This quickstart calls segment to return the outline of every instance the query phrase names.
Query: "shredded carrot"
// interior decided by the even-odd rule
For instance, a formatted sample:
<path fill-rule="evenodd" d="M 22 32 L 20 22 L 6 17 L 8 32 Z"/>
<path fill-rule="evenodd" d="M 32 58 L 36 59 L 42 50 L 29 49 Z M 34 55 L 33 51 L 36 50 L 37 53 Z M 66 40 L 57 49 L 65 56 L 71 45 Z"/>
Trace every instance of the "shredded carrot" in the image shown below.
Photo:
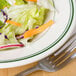
<path fill-rule="evenodd" d="M 21 24 L 10 20 L 5 21 L 10 24 L 12 24 L 16 26 L 21 26 Z"/>
<path fill-rule="evenodd" d="M 45 24 L 44 24 L 38 28 L 36 29 L 32 29 L 24 33 L 24 38 L 27 38 L 33 36 L 42 32 L 54 23 L 54 21 L 50 20 L 50 21 Z"/>
<path fill-rule="evenodd" d="M 28 1 L 37 2 L 37 0 L 25 0 Z"/>

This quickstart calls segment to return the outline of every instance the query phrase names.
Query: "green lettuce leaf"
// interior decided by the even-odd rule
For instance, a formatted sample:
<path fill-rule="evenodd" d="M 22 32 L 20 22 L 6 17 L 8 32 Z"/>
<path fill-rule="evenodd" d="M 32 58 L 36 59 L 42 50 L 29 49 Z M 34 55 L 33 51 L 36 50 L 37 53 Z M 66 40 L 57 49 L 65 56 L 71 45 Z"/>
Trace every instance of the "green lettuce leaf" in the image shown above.
<path fill-rule="evenodd" d="M 26 1 L 20 0 L 14 0 L 17 2 L 14 4 L 19 5 L 21 5 L 26 3 Z"/>
<path fill-rule="evenodd" d="M 2 20 L 1 22 L 0 20 L 0 26 L 4 25 L 3 24 Z"/>
<path fill-rule="evenodd" d="M 3 34 L 1 34 L 0 37 L 0 45 L 5 45 L 9 42 L 8 39 L 5 39 L 5 35 Z"/>
<path fill-rule="evenodd" d="M 4 34 L 7 35 L 8 38 L 10 43 L 17 43 L 18 42 L 15 36 L 18 35 L 22 34 L 27 30 L 35 28 L 37 25 L 39 26 L 43 24 L 45 19 L 46 9 L 42 7 L 38 7 L 37 5 L 29 5 L 27 4 L 25 5 L 13 6 L 9 8 L 10 9 L 6 12 L 8 12 L 8 16 L 13 19 L 11 20 L 14 21 L 18 23 L 21 23 L 21 26 L 19 27 L 11 24 L 7 24 L 1 29 Z"/>
<path fill-rule="evenodd" d="M 54 10 L 55 9 L 54 5 L 53 0 L 38 0 L 37 3 L 37 5 L 42 6 L 45 8 L 49 9 L 50 10 Z"/>
<path fill-rule="evenodd" d="M 0 9 L 3 9 L 5 7 L 10 7 L 10 4 L 5 0 L 0 0 Z"/>
<path fill-rule="evenodd" d="M 50 4 L 54 7 L 54 5 L 53 0 L 48 0 Z"/>
<path fill-rule="evenodd" d="M 15 26 L 11 27 L 15 30 L 15 34 L 22 34 L 25 30 L 34 28 L 34 27 L 38 25 L 38 26 L 42 24 L 43 24 L 45 16 L 45 13 L 46 9 L 42 7 L 38 8 L 38 6 L 34 5 L 22 5 L 18 7 L 18 6 L 11 7 L 9 10 L 9 17 L 11 17 L 13 21 L 23 24 L 21 25 L 23 26 L 19 27 Z"/>

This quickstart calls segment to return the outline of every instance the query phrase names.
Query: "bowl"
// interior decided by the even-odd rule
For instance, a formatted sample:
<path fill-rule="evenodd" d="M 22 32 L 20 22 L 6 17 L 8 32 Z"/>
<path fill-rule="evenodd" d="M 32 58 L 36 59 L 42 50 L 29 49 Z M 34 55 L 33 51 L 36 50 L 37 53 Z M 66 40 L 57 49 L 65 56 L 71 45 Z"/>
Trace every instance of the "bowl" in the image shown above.
<path fill-rule="evenodd" d="M 55 23 L 45 31 L 37 36 L 34 40 L 24 47 L 23 48 L 13 49 L 4 51 L 0 51 L 0 68 L 8 68 L 20 66 L 35 62 L 42 59 L 56 51 L 59 47 L 63 45 L 70 36 L 73 31 L 73 30 L 75 27 L 75 0 L 54 0 L 55 8 L 55 9 L 52 13 L 51 11 L 51 16 L 49 13 L 47 20 L 47 21 L 51 19 L 55 19 L 54 20 Z"/>

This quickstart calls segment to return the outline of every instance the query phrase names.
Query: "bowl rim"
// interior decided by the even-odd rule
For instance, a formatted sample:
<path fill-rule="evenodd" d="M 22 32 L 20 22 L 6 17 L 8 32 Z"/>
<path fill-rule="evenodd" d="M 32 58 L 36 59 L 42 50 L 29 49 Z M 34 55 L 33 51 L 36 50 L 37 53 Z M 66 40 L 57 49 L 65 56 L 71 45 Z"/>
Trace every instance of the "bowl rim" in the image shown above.
<path fill-rule="evenodd" d="M 60 42 L 67 33 L 69 30 L 72 24 L 74 17 L 74 12 L 75 14 L 74 10 L 75 12 L 74 8 L 74 4 L 73 0 L 69 0 L 70 5 L 71 7 L 70 8 L 71 12 L 70 10 L 70 15 L 67 26 L 66 27 L 63 33 L 59 36 L 57 40 L 56 40 L 51 44 L 45 48 L 36 53 L 33 54 L 26 57 L 19 58 L 11 60 L 0 61 L 0 63 L 6 63 L 19 61 L 28 59 L 39 55 L 47 51 L 54 46 Z"/>

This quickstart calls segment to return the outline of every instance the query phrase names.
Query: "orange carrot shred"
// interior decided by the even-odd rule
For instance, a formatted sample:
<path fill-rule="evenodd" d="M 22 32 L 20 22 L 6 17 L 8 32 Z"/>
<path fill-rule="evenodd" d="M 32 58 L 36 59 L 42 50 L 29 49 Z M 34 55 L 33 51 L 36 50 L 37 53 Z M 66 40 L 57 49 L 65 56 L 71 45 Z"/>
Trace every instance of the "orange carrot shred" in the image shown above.
<path fill-rule="evenodd" d="M 21 24 L 10 20 L 7 20 L 6 22 L 13 25 L 17 26 L 21 26 Z"/>
<path fill-rule="evenodd" d="M 54 23 L 54 21 L 50 20 L 50 21 L 45 24 L 44 24 L 38 28 L 36 29 L 32 29 L 24 33 L 24 38 L 27 38 L 33 36 L 42 32 Z"/>

